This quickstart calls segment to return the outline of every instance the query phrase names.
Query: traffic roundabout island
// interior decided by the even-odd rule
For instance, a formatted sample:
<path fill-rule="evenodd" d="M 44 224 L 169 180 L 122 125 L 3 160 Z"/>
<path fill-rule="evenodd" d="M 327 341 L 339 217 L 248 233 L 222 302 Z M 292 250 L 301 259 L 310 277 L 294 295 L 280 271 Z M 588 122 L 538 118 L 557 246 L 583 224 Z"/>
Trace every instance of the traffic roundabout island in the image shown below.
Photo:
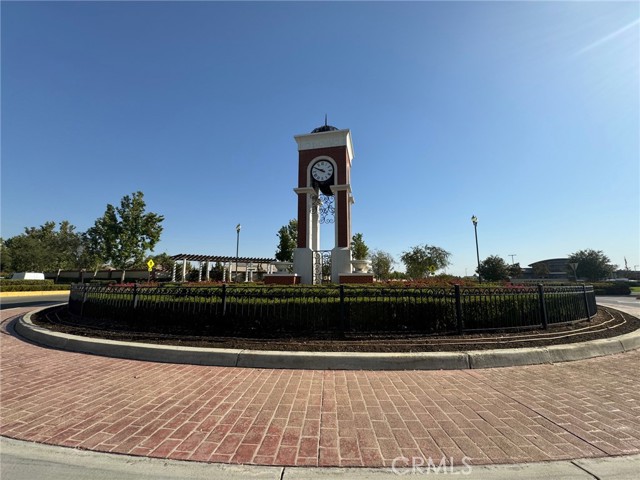
<path fill-rule="evenodd" d="M 410 334 L 400 335 L 352 334 L 326 337 L 254 338 L 177 335 L 132 331 L 110 327 L 108 322 L 83 320 L 81 324 L 64 305 L 32 311 L 17 320 L 14 328 L 18 334 L 37 344 L 59 349 L 117 358 L 181 364 L 263 368 L 329 370 L 453 370 L 545 364 L 579 360 L 621 353 L 640 348 L 640 319 L 611 308 L 599 307 L 596 315 L 588 321 L 553 327 L 543 331 L 503 332 L 434 336 Z"/>

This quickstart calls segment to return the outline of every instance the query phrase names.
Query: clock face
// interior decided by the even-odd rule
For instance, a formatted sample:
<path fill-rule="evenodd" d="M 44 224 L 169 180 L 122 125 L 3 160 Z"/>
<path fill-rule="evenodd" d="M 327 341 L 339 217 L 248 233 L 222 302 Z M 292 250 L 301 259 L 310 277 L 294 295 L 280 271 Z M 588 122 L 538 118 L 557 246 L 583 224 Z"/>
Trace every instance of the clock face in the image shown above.
<path fill-rule="evenodd" d="M 328 161 L 324 160 L 320 160 L 313 165 L 311 170 L 311 174 L 314 179 L 319 182 L 325 182 L 331 178 L 333 174 L 334 169 L 332 164 Z"/>

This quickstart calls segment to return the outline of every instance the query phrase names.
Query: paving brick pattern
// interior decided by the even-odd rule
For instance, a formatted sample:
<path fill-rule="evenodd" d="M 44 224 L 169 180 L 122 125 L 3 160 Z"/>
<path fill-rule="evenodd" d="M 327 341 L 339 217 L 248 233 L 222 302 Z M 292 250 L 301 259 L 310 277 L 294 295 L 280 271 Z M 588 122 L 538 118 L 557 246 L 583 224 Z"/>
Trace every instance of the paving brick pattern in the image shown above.
<path fill-rule="evenodd" d="M 232 368 L 167 364 L 106 358 L 42 348 L 13 337 L 5 328 L 0 336 L 0 404 L 0 434 L 13 438 L 107 452 L 197 461 L 288 466 L 389 466 L 399 458 L 450 458 L 458 465 L 466 455 L 470 464 L 526 462 L 640 453 L 640 352 L 554 365 L 459 371 L 316 371 Z M 17 311 L 1 312 L 5 320 Z"/>

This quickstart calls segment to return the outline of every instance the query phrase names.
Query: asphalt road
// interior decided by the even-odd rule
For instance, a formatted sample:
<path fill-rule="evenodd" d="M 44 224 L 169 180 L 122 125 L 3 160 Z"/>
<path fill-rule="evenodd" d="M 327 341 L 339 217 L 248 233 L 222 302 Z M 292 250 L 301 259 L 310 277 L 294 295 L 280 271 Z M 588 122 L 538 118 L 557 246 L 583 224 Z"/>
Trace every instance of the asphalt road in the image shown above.
<path fill-rule="evenodd" d="M 69 298 L 69 293 L 63 294 L 45 294 L 33 296 L 24 296 L 6 297 L 0 298 L 0 309 L 6 309 L 31 306 L 44 306 L 57 304 L 67 302 Z"/>
<path fill-rule="evenodd" d="M 595 298 L 598 305 L 608 306 L 630 314 L 640 318 L 640 300 L 635 297 L 638 295 L 628 295 L 624 296 L 599 296 Z"/>

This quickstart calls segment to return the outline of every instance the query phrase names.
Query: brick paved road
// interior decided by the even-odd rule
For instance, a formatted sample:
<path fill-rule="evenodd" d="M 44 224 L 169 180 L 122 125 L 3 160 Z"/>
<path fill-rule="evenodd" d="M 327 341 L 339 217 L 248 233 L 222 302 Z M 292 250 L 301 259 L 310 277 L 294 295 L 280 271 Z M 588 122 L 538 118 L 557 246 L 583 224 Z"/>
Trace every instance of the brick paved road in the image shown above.
<path fill-rule="evenodd" d="M 564 364 L 465 371 L 309 371 L 229 368 L 150 363 L 98 357 L 41 348 L 15 338 L 2 329 L 0 355 L 0 434 L 7 437 L 95 450 L 178 459 L 267 465 L 346 466 L 390 466 L 396 457 L 453 458 L 457 465 L 465 455 L 472 464 L 508 463 L 640 453 L 640 352 Z M 2 311 L 4 321 L 18 310 Z"/>

